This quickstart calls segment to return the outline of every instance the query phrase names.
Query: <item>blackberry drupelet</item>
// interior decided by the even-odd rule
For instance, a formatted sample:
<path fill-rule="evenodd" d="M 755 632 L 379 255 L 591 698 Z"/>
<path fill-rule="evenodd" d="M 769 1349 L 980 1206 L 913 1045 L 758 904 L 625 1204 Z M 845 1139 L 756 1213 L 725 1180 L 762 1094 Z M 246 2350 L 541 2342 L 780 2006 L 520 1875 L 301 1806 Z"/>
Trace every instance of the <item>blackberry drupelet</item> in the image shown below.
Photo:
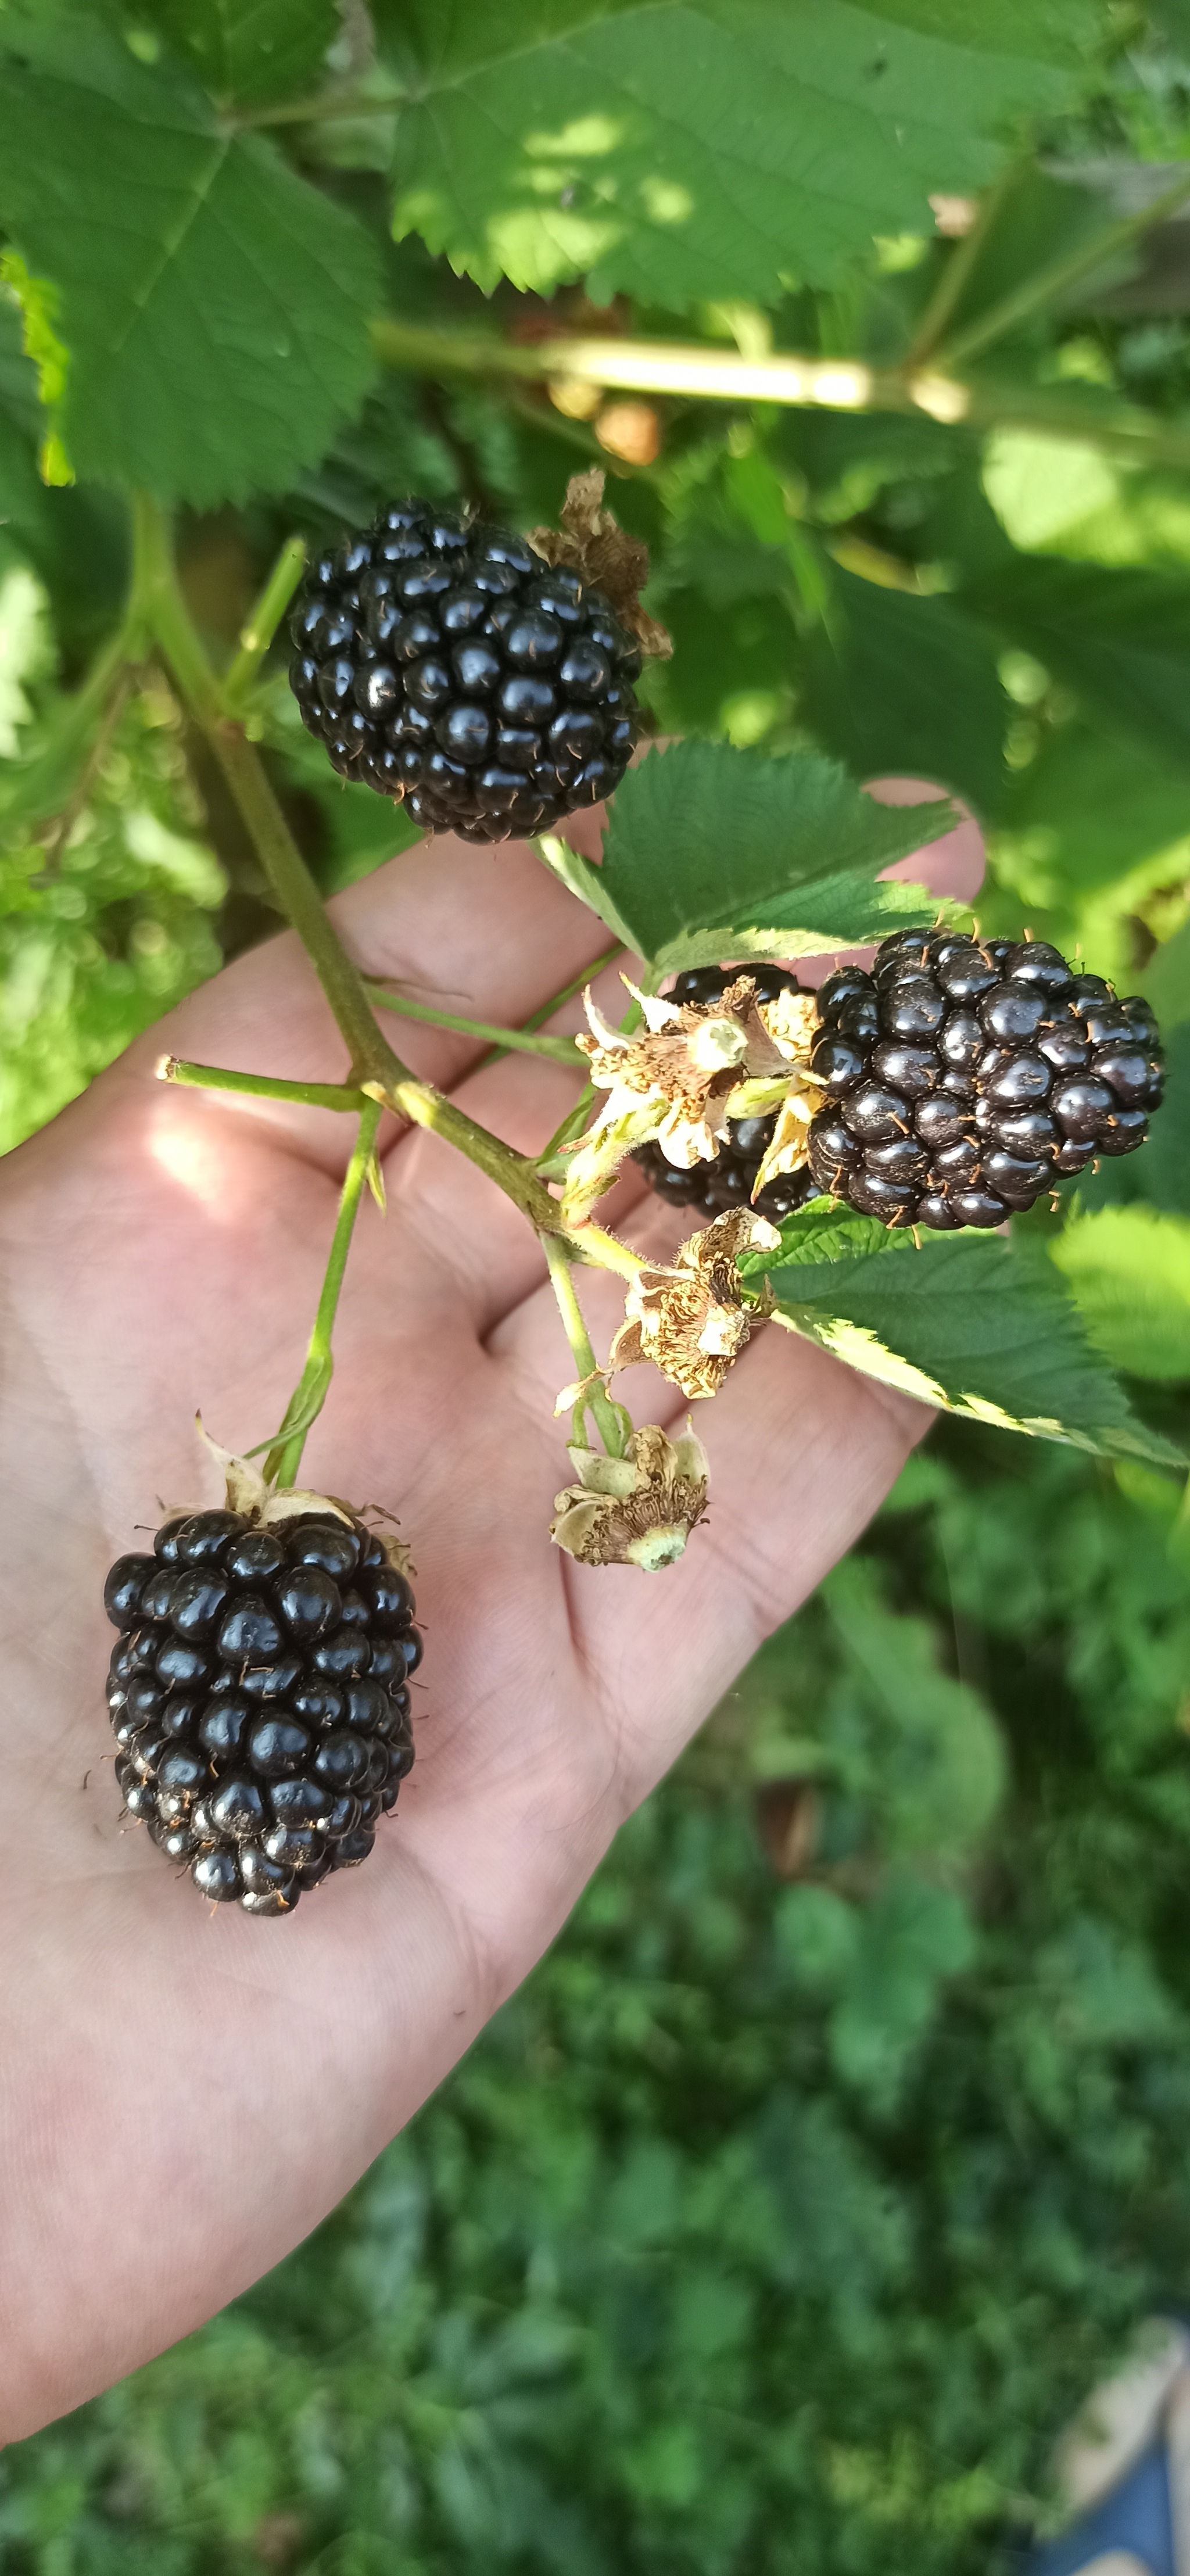
<path fill-rule="evenodd" d="M 413 1760 L 407 1681 L 422 1656 L 412 1591 L 379 1537 L 327 1507 L 259 1525 L 253 1515 L 226 1509 L 173 1516 L 156 1533 L 153 1552 L 124 1555 L 111 1567 L 104 1603 L 120 1634 L 111 1659 L 106 1698 L 117 1743 L 116 1776 L 127 1806 L 169 1858 L 186 1862 L 200 1892 L 258 1915 L 286 1913 L 329 1872 L 363 1861 L 372 1849 L 378 1815 L 391 1809 Z"/>
<path fill-rule="evenodd" d="M 632 1158 L 641 1168 L 651 1189 L 667 1203 L 692 1209 L 699 1217 L 712 1218 L 734 1207 L 754 1204 L 758 1213 L 776 1223 L 819 1192 L 819 1186 L 808 1168 L 770 1181 L 754 1202 L 751 1198 L 757 1174 L 776 1127 L 776 1112 L 766 1116 L 729 1121 L 729 1136 L 711 1162 L 701 1161 L 687 1171 L 670 1163 L 659 1144 L 652 1142 L 635 1149 Z M 779 992 L 803 990 L 792 972 L 764 964 L 754 966 L 689 970 L 677 976 L 665 995 L 671 1002 L 713 1003 L 740 972 L 753 976 L 760 1001 L 775 1000 Z"/>
<path fill-rule="evenodd" d="M 1046 1193 L 1060 1177 L 1080 1172 L 1099 1154 L 1122 1155 L 1138 1148 L 1162 1093 L 1163 1071 L 1156 1019 L 1141 996 L 1120 1000 L 1105 979 L 1076 971 L 1047 943 L 916 932 L 897 933 L 881 943 L 872 973 L 846 966 L 825 980 L 818 997 L 823 1028 L 810 1062 L 828 1097 L 809 1130 L 809 1165 L 816 1187 L 893 1226 L 993 1228 Z"/>
<path fill-rule="evenodd" d="M 599 591 L 566 566 L 551 568 L 522 536 L 413 499 L 393 505 L 313 567 L 289 623 L 296 652 L 289 675 L 304 724 L 322 739 L 339 774 L 402 801 L 425 830 L 450 829 L 471 841 L 490 842 L 551 827 L 574 808 L 596 803 L 614 788 L 627 766 L 636 736 L 637 710 L 632 684 L 641 669 L 641 652 Z"/>

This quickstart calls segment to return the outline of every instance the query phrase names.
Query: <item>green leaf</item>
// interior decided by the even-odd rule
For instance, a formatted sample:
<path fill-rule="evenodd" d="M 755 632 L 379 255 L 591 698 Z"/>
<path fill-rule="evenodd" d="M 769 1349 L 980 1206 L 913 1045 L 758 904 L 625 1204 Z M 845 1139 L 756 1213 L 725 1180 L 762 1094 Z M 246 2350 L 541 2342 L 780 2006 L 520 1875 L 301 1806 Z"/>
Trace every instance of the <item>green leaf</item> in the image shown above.
<path fill-rule="evenodd" d="M 418 63 L 398 132 L 395 232 L 414 230 L 489 289 L 504 272 L 517 286 L 548 292 L 562 279 L 595 269 L 602 293 L 620 289 L 677 310 L 705 297 L 778 296 L 789 273 L 830 284 L 876 234 L 930 230 L 929 192 L 976 188 L 995 173 L 1006 137 L 1021 119 L 1049 115 L 1073 99 L 1081 67 L 1070 45 L 1054 45 L 1054 28 L 1087 24 L 1085 10 L 1052 10 L 1039 30 L 1027 8 L 972 13 L 955 7 L 873 10 L 828 0 L 652 0 L 652 5 L 606 7 L 578 0 L 513 13 L 470 0 L 446 13 L 425 1 L 383 13 Z"/>
<path fill-rule="evenodd" d="M 366 324 L 380 288 L 373 248 L 355 220 L 296 177 L 262 139 L 230 132 L 181 72 L 145 66 L 100 27 L 84 20 L 33 22 L 6 15 L 0 26 L 0 214 L 32 271 L 53 281 L 70 366 L 58 423 L 78 473 L 206 506 L 258 489 L 280 490 L 324 450 L 338 420 L 356 408 L 373 370 Z"/>
<path fill-rule="evenodd" d="M 1002 1427 L 1097 1452 L 1181 1463 L 1180 1454 L 1133 1416 L 1121 1388 L 1099 1357 L 1088 1346 L 1072 1301 L 1045 1264 L 1013 1243 L 983 1234 L 923 1235 L 919 1250 L 910 1232 L 889 1232 L 874 1220 L 851 1216 L 819 1201 L 784 1224 L 780 1252 L 746 1255 L 741 1265 L 746 1276 L 768 1275 L 780 1309 L 797 1330 L 858 1370 L 921 1400 Z"/>
<path fill-rule="evenodd" d="M 1091 1342 L 1118 1368 L 1143 1379 L 1190 1380 L 1190 1221 L 1134 1203 L 1079 1215 L 1049 1244 L 1051 1258 L 1068 1282 Z"/>
<path fill-rule="evenodd" d="M 843 2082 L 860 2090 L 878 2111 L 892 2112 L 908 2076 L 914 2050 L 922 2043 L 940 2003 L 944 1980 L 971 1967 L 977 1945 L 968 1909 L 957 1892 L 905 1875 L 884 1888 L 861 1920 L 855 1954 L 842 1993 L 829 2021 L 829 2043 L 832 2062 Z"/>
<path fill-rule="evenodd" d="M 984 628 L 945 598 L 915 596 L 865 580 L 843 569 L 835 572 L 830 630 L 820 625 L 807 640 L 802 705 L 819 739 L 857 774 L 872 776 L 895 771 L 926 776 L 967 797 L 985 815 L 999 807 L 1007 776 L 1002 755 L 1007 703 L 997 670 L 995 649 Z"/>
<path fill-rule="evenodd" d="M 216 100 L 250 106 L 296 97 L 315 86 L 340 24 L 334 0 L 154 0 L 145 14 L 188 61 Z"/>
<path fill-rule="evenodd" d="M 1183 771 L 1190 767 L 1190 576 L 1020 556 L 1002 569 L 977 577 L 960 595 L 1079 693 L 1110 722 Z"/>
<path fill-rule="evenodd" d="M 1190 875 L 1190 805 L 1184 776 L 1104 724 L 1075 719 L 1045 728 L 1038 753 L 1015 778 L 992 848 L 991 863 L 1002 900 L 995 927 L 1015 928 L 1023 919 L 1070 957 L 1079 951 L 1090 966 L 1115 980 L 1123 993 L 1150 980 L 1135 968 L 1136 923 Z"/>
<path fill-rule="evenodd" d="M 584 894 L 613 929 L 656 968 L 769 956 L 798 956 L 877 940 L 897 926 L 959 912 L 939 905 L 923 887 L 877 880 L 877 871 L 953 827 L 955 815 L 945 799 L 910 807 L 884 807 L 862 793 L 835 763 L 803 751 L 774 757 L 720 743 L 685 742 L 652 754 L 626 775 L 612 801 L 600 868 L 585 871 Z"/>
<path fill-rule="evenodd" d="M 1145 968 L 1137 973 L 1137 981 L 1156 1010 L 1164 1033 L 1190 1017 L 1190 919 L 1171 938 L 1156 950 Z"/>

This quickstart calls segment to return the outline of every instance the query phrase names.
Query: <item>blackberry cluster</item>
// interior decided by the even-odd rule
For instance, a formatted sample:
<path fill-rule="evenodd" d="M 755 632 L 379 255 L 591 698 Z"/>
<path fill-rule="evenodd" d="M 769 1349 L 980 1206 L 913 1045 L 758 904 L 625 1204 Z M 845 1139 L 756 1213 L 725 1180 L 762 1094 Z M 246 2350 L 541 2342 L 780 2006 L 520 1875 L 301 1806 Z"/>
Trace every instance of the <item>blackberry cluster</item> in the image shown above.
<path fill-rule="evenodd" d="M 636 735 L 637 711 L 632 684 L 641 669 L 641 653 L 600 594 L 569 568 L 550 568 L 521 536 L 412 499 L 394 505 L 313 567 L 291 619 L 291 682 L 304 724 L 321 739 L 337 772 L 404 802 L 418 824 L 485 843 L 551 827 L 574 808 L 596 803 L 614 788 L 627 766 Z"/>
<path fill-rule="evenodd" d="M 201 1893 L 261 1915 L 286 1913 L 330 1871 L 364 1861 L 373 1847 L 377 1817 L 392 1808 L 413 1758 L 407 1679 L 422 1657 L 411 1587 L 364 1525 L 314 1510 L 266 1528 L 226 1508 L 169 1520 L 156 1534 L 153 1553 L 124 1554 L 112 1567 L 104 1590 L 107 1614 L 121 1632 L 111 1659 L 107 1698 L 119 1750 L 114 1768 L 129 1812 L 147 1823 L 152 1838 L 170 1858 L 186 1862 Z"/>
<path fill-rule="evenodd" d="M 758 1170 L 775 1131 L 777 1113 L 728 1121 L 729 1135 L 711 1162 L 700 1162 L 690 1170 L 677 1169 L 666 1157 L 659 1144 L 652 1142 L 634 1150 L 633 1156 L 654 1192 L 669 1204 L 692 1208 L 700 1217 L 712 1218 L 733 1207 L 755 1204 L 758 1213 L 777 1224 L 818 1191 L 818 1185 L 808 1168 L 775 1179 L 752 1201 Z M 741 972 L 753 976 L 759 1000 L 772 1002 L 783 990 L 803 990 L 791 972 L 766 965 L 688 970 L 677 976 L 665 997 L 672 1002 L 712 1003 Z"/>
<path fill-rule="evenodd" d="M 1157 1023 L 1143 997 L 1120 1000 L 1104 978 L 1077 972 L 1047 943 L 902 932 L 882 942 L 872 973 L 846 966 L 825 980 L 817 997 L 823 1028 L 810 1062 L 829 1097 L 809 1128 L 809 1167 L 818 1188 L 893 1226 L 993 1228 L 1049 1190 L 1059 1176 L 1079 1173 L 1097 1155 L 1124 1155 L 1141 1145 L 1164 1084 Z"/>

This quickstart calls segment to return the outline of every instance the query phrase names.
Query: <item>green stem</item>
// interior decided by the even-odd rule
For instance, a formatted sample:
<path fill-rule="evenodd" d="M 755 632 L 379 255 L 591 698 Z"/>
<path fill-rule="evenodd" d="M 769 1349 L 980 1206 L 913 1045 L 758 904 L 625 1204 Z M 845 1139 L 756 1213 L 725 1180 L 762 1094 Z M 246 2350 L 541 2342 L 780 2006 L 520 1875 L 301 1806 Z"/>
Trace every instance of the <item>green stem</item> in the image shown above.
<path fill-rule="evenodd" d="M 240 633 L 239 648 L 223 679 L 224 706 L 231 712 L 239 708 L 247 697 L 301 578 L 306 562 L 306 546 L 300 537 L 291 537 L 284 545 L 265 586 Z"/>
<path fill-rule="evenodd" d="M 492 1041 L 500 1056 L 509 1051 L 522 1051 L 549 1058 L 577 1069 L 585 1061 L 571 1039 L 534 1033 L 531 1029 L 512 1029 L 450 1013 L 413 1001 L 372 979 L 365 979 L 365 990 L 378 1007 L 452 1032 Z"/>
<path fill-rule="evenodd" d="M 1181 205 L 1190 193 L 1190 170 L 1185 171 L 1179 179 L 1142 209 L 1105 227 L 1086 242 L 1045 265 L 962 330 L 940 352 L 940 364 L 948 372 L 1052 302 L 1054 298 L 1143 237 L 1146 232 Z"/>
<path fill-rule="evenodd" d="M 541 1233 L 556 1233 L 560 1227 L 559 1204 L 539 1180 L 532 1162 L 486 1129 L 432 1085 L 410 1076 L 386 1085 L 364 1084 L 360 1087 L 415 1125 L 444 1137 L 496 1182 Z"/>
<path fill-rule="evenodd" d="M 335 1228 L 303 1371 L 288 1405 L 280 1430 L 265 1459 L 265 1479 L 284 1487 L 294 1486 L 308 1431 L 323 1406 L 333 1373 L 332 1335 L 356 1217 L 374 1153 L 381 1112 L 379 1105 L 367 1100 L 360 1115 L 357 1139 L 342 1189 Z"/>
<path fill-rule="evenodd" d="M 968 284 L 1005 201 L 1022 175 L 1023 162 L 1018 158 L 1007 165 L 996 184 L 986 193 L 971 227 L 945 259 L 940 276 L 917 324 L 905 362 L 907 370 L 916 371 L 931 359 Z"/>
<path fill-rule="evenodd" d="M 588 985 L 610 963 L 622 953 L 622 942 L 617 942 L 579 971 L 568 983 L 545 1002 L 520 1025 L 523 1033 L 536 1032 L 560 1008 Z M 482 1070 L 499 1060 L 505 1051 L 502 1046 L 492 1048 L 483 1058 L 477 1070 Z"/>
<path fill-rule="evenodd" d="M 618 1238 L 588 1220 L 570 1228 L 562 1239 L 570 1245 L 572 1257 L 578 1258 L 589 1265 L 609 1269 L 627 1279 L 633 1279 L 647 1264 L 642 1257 L 620 1242 Z"/>
<path fill-rule="evenodd" d="M 1075 398 L 1043 388 L 973 384 L 940 369 L 876 369 L 860 358 L 821 359 L 790 353 L 748 360 L 718 348 L 689 344 L 575 339 L 523 345 L 500 342 L 491 335 L 430 329 L 384 318 L 373 325 L 377 354 L 396 365 L 432 375 L 526 376 L 539 379 L 570 372 L 595 383 L 692 398 L 860 412 L 922 412 L 947 424 L 964 423 L 975 428 L 1026 427 L 1057 438 L 1079 438 L 1092 447 L 1179 469 L 1190 469 L 1190 432 L 1161 424 L 1127 403 L 1101 404 L 1090 410 Z"/>
<path fill-rule="evenodd" d="M 371 94 L 365 90 L 351 89 L 236 114 L 235 123 L 238 129 L 247 131 L 279 125 L 288 126 L 300 123 L 325 123 L 345 120 L 354 121 L 394 113 L 408 96 L 407 91 L 394 87 L 384 94 Z"/>
<path fill-rule="evenodd" d="M 406 1078 L 407 1071 L 381 1034 L 368 1003 L 362 977 L 340 943 L 255 750 L 225 710 L 220 688 L 179 590 L 164 520 L 156 504 L 142 493 L 134 501 L 135 584 L 153 632 L 222 771 L 278 902 L 306 948 L 349 1052 L 351 1076 L 385 1083 Z"/>
<path fill-rule="evenodd" d="M 182 1087 L 195 1087 L 297 1103 L 302 1105 L 358 1114 L 371 1105 L 360 1090 L 347 1085 L 309 1083 L 245 1073 L 167 1056 L 161 1058 L 156 1069 L 158 1078 Z"/>
<path fill-rule="evenodd" d="M 544 1246 L 555 1296 L 583 1392 L 576 1398 L 572 1418 L 573 1438 L 578 1445 L 587 1446 L 586 1417 L 588 1410 L 594 1419 L 608 1455 L 623 1457 L 633 1427 L 625 1409 L 612 1402 L 600 1375 L 576 1293 L 567 1248 L 557 1237 L 546 1238 Z"/>
<path fill-rule="evenodd" d="M 407 1079 L 407 1071 L 380 1032 L 368 1002 L 362 976 L 341 945 L 256 752 L 239 727 L 223 724 L 208 736 L 273 890 L 308 954 L 349 1051 L 351 1078 Z"/>

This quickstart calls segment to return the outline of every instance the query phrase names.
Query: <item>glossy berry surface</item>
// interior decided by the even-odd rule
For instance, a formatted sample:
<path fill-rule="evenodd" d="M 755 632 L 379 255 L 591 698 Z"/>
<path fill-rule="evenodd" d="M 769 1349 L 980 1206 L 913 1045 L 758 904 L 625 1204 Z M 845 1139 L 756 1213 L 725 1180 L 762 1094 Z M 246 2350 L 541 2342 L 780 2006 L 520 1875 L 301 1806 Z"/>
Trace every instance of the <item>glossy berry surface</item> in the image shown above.
<path fill-rule="evenodd" d="M 754 1202 L 752 1196 L 759 1168 L 775 1131 L 776 1114 L 729 1122 L 729 1136 L 712 1161 L 701 1161 L 688 1171 L 669 1162 L 660 1145 L 652 1141 L 632 1153 L 651 1190 L 669 1204 L 690 1209 L 696 1217 L 709 1220 L 731 1208 L 751 1205 L 771 1222 L 778 1222 L 819 1191 L 819 1186 L 808 1169 L 770 1181 Z M 782 990 L 802 990 L 792 972 L 761 964 L 744 968 L 704 968 L 680 973 L 665 994 L 670 1002 L 712 1003 L 741 972 L 753 976 L 759 1000 L 773 1001 Z"/>
<path fill-rule="evenodd" d="M 186 1864 L 200 1893 L 254 1914 L 285 1914 L 331 1871 L 359 1863 L 371 1852 L 378 1815 L 391 1811 L 414 1756 L 406 1678 L 421 1660 L 413 1591 L 374 1533 L 331 1512 L 309 1512 L 262 1530 L 237 1513 L 212 1511 L 175 1517 L 157 1532 L 152 1553 L 125 1554 L 111 1567 L 104 1595 L 108 1616 L 120 1632 L 109 1666 L 107 1702 L 118 1749 L 115 1768 L 127 1812 L 143 1822 L 166 1857 Z"/>
<path fill-rule="evenodd" d="M 811 1059 L 829 1097 L 810 1127 L 809 1154 L 814 1186 L 893 1226 L 994 1228 L 1101 1155 L 1125 1155 L 1145 1141 L 1149 1114 L 1162 1097 L 1163 1063 L 1156 1021 L 1141 996 L 1119 1000 L 1104 979 L 1079 974 L 1047 943 L 973 938 L 943 931 L 897 933 L 882 944 L 870 975 L 851 966 L 825 979 L 818 996 L 822 1030 Z"/>
<path fill-rule="evenodd" d="M 295 652 L 289 677 L 304 724 L 323 742 L 337 772 L 403 802 L 417 824 L 485 843 L 552 827 L 568 812 L 606 797 L 625 771 L 637 732 L 633 683 L 641 668 L 641 653 L 600 593 L 567 568 L 550 568 L 522 536 L 415 499 L 393 505 L 314 566 L 289 621 Z"/>

